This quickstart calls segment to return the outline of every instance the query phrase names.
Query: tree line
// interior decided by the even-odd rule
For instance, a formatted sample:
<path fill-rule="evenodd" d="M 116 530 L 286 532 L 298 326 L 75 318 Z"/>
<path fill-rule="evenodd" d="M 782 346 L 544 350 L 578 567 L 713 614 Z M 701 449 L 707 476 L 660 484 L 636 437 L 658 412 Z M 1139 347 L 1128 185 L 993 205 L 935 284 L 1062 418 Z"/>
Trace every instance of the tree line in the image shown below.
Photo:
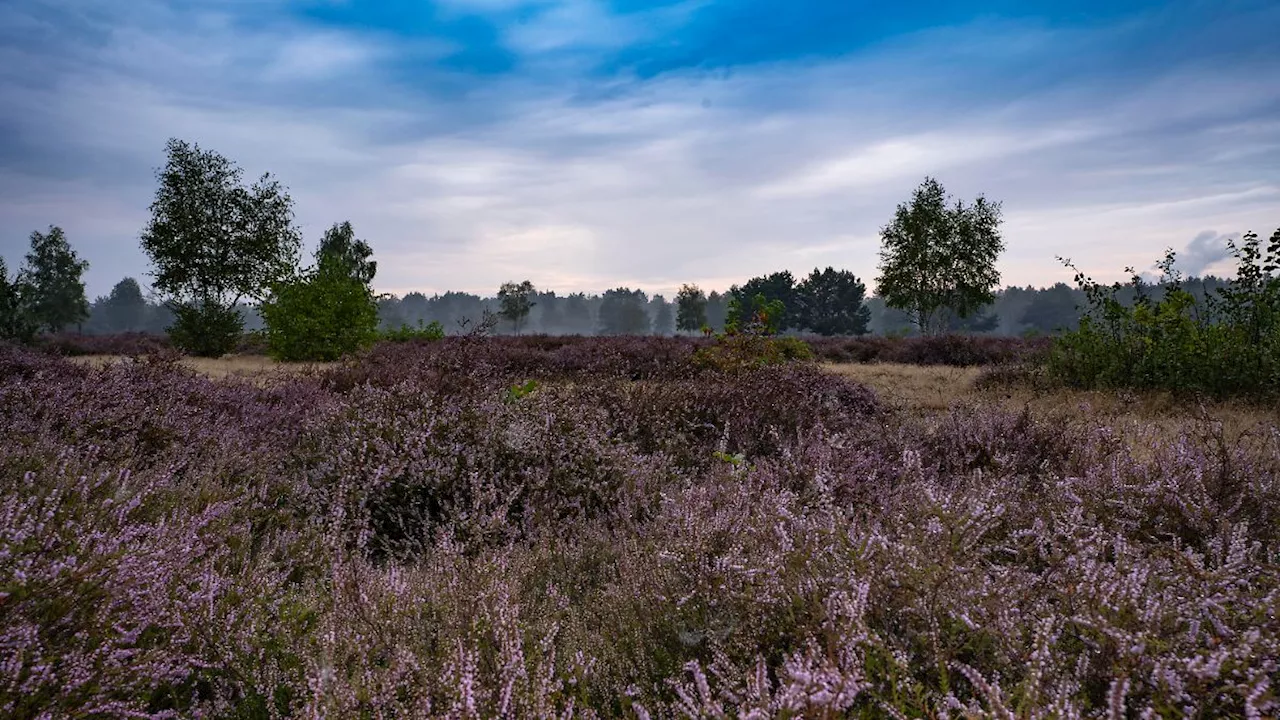
<path fill-rule="evenodd" d="M 636 312 L 599 314 L 603 294 L 577 292 L 568 294 L 536 290 L 527 297 L 532 306 L 517 326 L 500 315 L 501 297 L 454 291 L 429 295 L 420 292 L 379 296 L 376 302 L 380 330 L 389 331 L 405 326 L 438 323 L 446 333 L 459 332 L 459 323 L 491 313 L 501 320 L 493 331 L 500 334 L 530 333 L 560 335 L 699 333 L 701 325 L 693 324 L 694 331 L 677 330 L 675 314 L 679 311 L 678 296 L 672 299 L 621 287 L 607 292 L 643 309 L 645 317 Z M 1000 336 L 1049 335 L 1076 329 L 1087 302 L 1083 292 L 1062 282 L 1047 288 L 1010 286 L 997 291 L 994 301 L 967 319 L 948 318 L 946 332 Z M 136 279 L 129 276 L 118 282 L 109 293 L 89 302 L 88 318 L 69 328 L 89 334 L 112 334 L 132 332 L 163 334 L 173 324 L 173 313 Z M 913 336 L 921 333 L 904 311 L 887 307 L 883 299 L 872 295 L 862 303 L 867 315 L 867 334 L 883 336 Z M 705 324 L 715 333 L 724 332 L 730 294 L 713 291 L 705 294 Z M 1230 285 L 1227 279 L 1208 276 L 1189 281 L 1185 288 L 1201 301 Z M 241 302 L 237 307 L 246 331 L 258 331 L 266 327 L 256 305 Z M 1136 294 L 1125 286 L 1116 295 L 1123 304 L 1132 305 Z M 1165 289 L 1157 283 L 1150 290 L 1158 299 Z"/>
<path fill-rule="evenodd" d="M 73 329 L 92 333 L 167 332 L 178 347 L 198 355 L 220 355 L 230 350 L 246 330 L 263 332 L 274 355 L 285 358 L 328 359 L 367 345 L 388 331 L 447 333 L 481 322 L 499 332 L 565 334 L 712 334 L 750 328 L 762 332 L 828 335 L 974 333 L 999 334 L 1053 333 L 1077 327 L 1085 300 L 1081 291 L 1061 283 L 1046 289 L 999 287 L 996 262 L 1005 245 L 1000 235 L 1001 205 L 980 196 L 971 203 L 951 199 L 938 181 L 927 177 L 882 229 L 875 297 L 869 297 L 865 283 L 847 269 L 819 268 L 800 278 L 785 270 L 749 279 L 723 293 L 686 283 L 672 299 L 621 286 L 597 295 L 541 291 L 529 280 L 506 282 L 489 298 L 467 293 L 377 295 L 371 288 L 378 268 L 369 242 L 358 238 L 350 222 L 337 222 L 326 231 L 309 266 L 301 267 L 301 233 L 294 224 L 293 202 L 286 188 L 268 173 L 245 185 L 242 170 L 223 155 L 171 138 L 140 244 L 152 263 L 150 292 L 135 278 L 123 278 L 107 295 L 88 303 L 82 277 L 89 264 L 78 257 L 60 227 L 33 233 L 25 264 L 12 279 L 0 259 L 0 337 L 27 341 L 39 333 Z M 1205 293 L 1224 282 L 1209 277 L 1200 284 Z"/>

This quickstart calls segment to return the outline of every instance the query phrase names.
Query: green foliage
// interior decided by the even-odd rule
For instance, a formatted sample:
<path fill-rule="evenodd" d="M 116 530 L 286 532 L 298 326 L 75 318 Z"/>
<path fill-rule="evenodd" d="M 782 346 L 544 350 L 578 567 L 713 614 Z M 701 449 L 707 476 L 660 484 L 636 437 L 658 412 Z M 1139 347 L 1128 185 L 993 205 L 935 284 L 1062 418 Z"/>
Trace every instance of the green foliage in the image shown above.
<path fill-rule="evenodd" d="M 531 281 L 526 280 L 519 283 L 511 282 L 502 283 L 497 295 L 500 305 L 499 316 L 512 323 L 515 333 L 519 334 L 523 322 L 527 317 L 532 307 L 537 304 L 531 300 L 536 290 Z"/>
<path fill-rule="evenodd" d="M 708 301 L 704 292 L 696 285 L 684 284 L 676 295 L 677 312 L 676 317 L 676 327 L 677 331 L 692 332 L 699 331 L 708 324 L 707 317 L 707 309 Z"/>
<path fill-rule="evenodd" d="M 862 335 L 867 333 L 871 310 L 864 305 L 866 287 L 852 272 L 829 267 L 824 270 L 814 269 L 812 273 L 798 285 L 795 293 L 799 308 L 797 314 L 797 324 L 819 335 Z"/>
<path fill-rule="evenodd" d="M 1077 292 L 1064 283 L 1057 283 L 1052 287 L 1034 294 L 1021 316 L 1020 321 L 1030 330 L 1034 330 L 1040 333 L 1053 333 L 1076 330 L 1080 319 Z"/>
<path fill-rule="evenodd" d="M 675 320 L 671 307 L 672 303 L 668 302 L 663 295 L 655 295 L 651 302 L 655 309 L 653 313 L 653 323 L 652 330 L 655 335 L 669 335 L 673 332 Z"/>
<path fill-rule="evenodd" d="M 109 332 L 124 332 L 140 330 L 146 322 L 150 309 L 137 280 L 127 276 L 115 285 L 108 296 L 99 298 L 95 303 L 95 320 L 100 316 L 103 329 Z"/>
<path fill-rule="evenodd" d="M 757 296 L 763 296 L 767 305 L 775 310 L 770 325 L 776 333 L 797 325 L 800 302 L 798 302 L 796 281 L 790 272 L 784 270 L 748 280 L 744 285 L 731 287 L 728 296 L 728 314 L 726 318 L 726 330 L 734 323 L 734 300 L 737 300 L 740 313 L 744 305 L 752 305 Z M 740 327 L 745 318 L 737 317 L 737 323 Z"/>
<path fill-rule="evenodd" d="M 30 289 L 19 275 L 10 281 L 4 260 L 0 257 L 0 340 L 28 343 L 32 341 L 38 329 L 37 325 L 26 304 L 30 294 Z"/>
<path fill-rule="evenodd" d="M 881 230 L 880 275 L 877 279 L 878 293 L 890 307 L 906 310 L 923 334 L 934 334 L 943 328 L 941 313 L 946 309 L 963 319 L 993 301 L 1000 276 L 994 265 L 1004 245 L 999 232 L 1001 217 L 1000 204 L 988 201 L 980 195 L 971 206 L 957 200 L 952 206 L 941 184 L 933 178 L 927 178 L 914 192 L 911 201 L 898 206 L 893 220 Z"/>
<path fill-rule="evenodd" d="M 644 291 L 625 288 L 617 288 L 605 292 L 601 300 L 597 317 L 599 333 L 603 335 L 642 335 L 650 332 L 651 324 L 647 309 L 648 299 Z"/>
<path fill-rule="evenodd" d="M 706 308 L 707 320 L 706 325 L 715 331 L 719 331 L 723 329 L 727 320 L 728 304 L 728 293 L 722 294 L 714 290 L 707 294 L 707 303 Z"/>
<path fill-rule="evenodd" d="M 28 289 L 25 304 L 32 320 L 43 330 L 58 332 L 70 326 L 78 325 L 88 318 L 89 307 L 82 275 L 90 265 L 85 261 L 80 260 L 70 246 L 62 229 L 52 225 L 47 233 L 33 232 L 30 237 L 31 248 L 25 259 L 25 265 L 21 272 L 22 284 Z"/>
<path fill-rule="evenodd" d="M 744 453 L 737 453 L 731 454 L 720 451 L 713 451 L 713 457 L 718 460 L 732 465 L 736 467 L 741 467 L 745 465 L 746 459 Z"/>
<path fill-rule="evenodd" d="M 694 365 L 724 372 L 729 372 L 769 365 L 777 365 L 795 361 L 809 361 L 815 358 L 812 348 L 801 339 L 792 337 L 773 337 L 766 333 L 766 328 L 759 324 L 751 324 L 748 332 L 728 332 L 717 337 L 715 345 L 699 348 L 694 355 Z"/>
<path fill-rule="evenodd" d="M 730 297 L 725 329 L 729 334 L 743 333 L 751 335 L 773 335 L 781 331 L 786 309 L 781 300 L 775 299 L 770 300 L 762 293 L 751 296 L 749 302 L 744 303 L 740 293 L 732 293 Z"/>
<path fill-rule="evenodd" d="M 314 269 L 298 279 L 278 284 L 272 296 L 262 304 L 260 312 L 267 326 L 268 353 L 275 359 L 285 361 L 332 361 L 372 345 L 378 338 L 378 317 L 376 300 L 370 288 L 349 272 L 349 267 L 332 256 L 321 255 Z"/>
<path fill-rule="evenodd" d="M 436 341 L 445 337 L 445 331 L 441 322 L 435 321 L 425 324 L 420 318 L 416 327 L 403 323 L 399 328 L 385 331 L 382 335 L 382 339 L 393 342 L 428 341 Z"/>
<path fill-rule="evenodd" d="M 371 284 L 376 274 L 377 263 L 370 260 L 372 249 L 366 241 L 355 238 L 354 230 L 349 220 L 334 224 L 324 235 L 317 250 L 317 257 L 326 257 L 342 266 L 350 277 L 365 285 Z"/>
<path fill-rule="evenodd" d="M 538 380 L 530 379 L 522 383 L 514 384 L 505 390 L 503 396 L 505 402 L 510 403 L 516 402 L 530 395 L 540 387 Z"/>
<path fill-rule="evenodd" d="M 779 337 L 771 339 L 770 345 L 781 357 L 785 361 L 806 361 L 815 359 L 815 355 L 809 344 L 799 338 L 793 337 Z"/>
<path fill-rule="evenodd" d="M 1157 266 L 1163 273 L 1164 292 L 1158 299 L 1133 268 L 1127 268 L 1132 280 L 1126 285 L 1101 286 L 1076 269 L 1076 279 L 1090 306 L 1078 329 L 1057 338 L 1047 361 L 1048 375 L 1068 385 L 1096 388 L 1149 388 L 1223 396 L 1236 394 L 1275 395 L 1280 385 L 1280 278 L 1275 275 L 1280 262 L 1280 229 L 1263 249 L 1256 233 L 1248 233 L 1239 244 L 1228 244 L 1238 264 L 1237 279 L 1201 304 L 1184 286 L 1184 278 L 1174 268 L 1175 253 L 1171 249 Z M 1129 289 L 1134 301 L 1125 303 L 1119 297 Z M 1068 259 L 1062 262 L 1075 270 Z"/>
<path fill-rule="evenodd" d="M 167 330 L 174 345 L 194 355 L 204 357 L 220 357 L 236 346 L 243 333 L 243 319 L 237 308 L 224 306 L 214 303 L 193 303 L 173 306 L 174 322 Z"/>
<path fill-rule="evenodd" d="M 212 338 L 201 337 L 202 327 L 220 327 L 227 314 L 244 297 L 263 299 L 272 289 L 295 273 L 301 239 L 293 224 L 292 200 L 283 186 L 266 173 L 251 188 L 241 185 L 242 171 L 225 157 L 173 138 L 166 144 L 167 164 L 158 174 L 159 186 L 150 209 L 152 216 L 142 234 L 142 246 L 154 265 L 154 288 L 163 294 L 177 317 L 172 338 L 178 347 L 202 354 L 222 354 L 234 347 L 234 340 L 219 348 Z M 217 338 L 239 337 L 239 328 L 235 334 L 218 333 Z M 188 324 L 202 318 L 197 326 Z"/>

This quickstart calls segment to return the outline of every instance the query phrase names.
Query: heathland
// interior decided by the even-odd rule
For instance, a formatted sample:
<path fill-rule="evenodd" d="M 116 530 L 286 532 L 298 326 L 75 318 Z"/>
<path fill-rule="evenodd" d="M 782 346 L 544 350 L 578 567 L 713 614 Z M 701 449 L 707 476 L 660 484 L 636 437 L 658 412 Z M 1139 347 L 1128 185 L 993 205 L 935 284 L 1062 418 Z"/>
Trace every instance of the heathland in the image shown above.
<path fill-rule="evenodd" d="M 431 342 L 384 343 L 340 363 L 283 366 L 255 356 L 193 361 L 166 354 L 72 358 L 0 346 L 0 716 L 9 717 L 403 718 L 408 717 L 1267 717 L 1280 711 L 1280 417 L 1274 404 L 1135 390 L 1068 390 L 986 361 L 1015 359 L 1037 347 L 944 338 L 814 347 L 831 361 L 740 362 L 717 341 L 664 338 L 448 338 Z"/>

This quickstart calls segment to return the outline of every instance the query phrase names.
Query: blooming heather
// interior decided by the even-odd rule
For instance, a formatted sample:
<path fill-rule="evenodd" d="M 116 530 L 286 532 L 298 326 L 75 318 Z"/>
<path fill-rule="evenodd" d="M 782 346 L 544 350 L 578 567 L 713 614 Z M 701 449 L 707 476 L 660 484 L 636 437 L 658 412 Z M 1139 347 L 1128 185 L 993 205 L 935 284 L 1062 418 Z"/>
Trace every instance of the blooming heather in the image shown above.
<path fill-rule="evenodd" d="M 882 405 L 868 389 L 804 363 L 717 372 L 693 362 L 695 343 L 666 339 L 468 339 L 380 347 L 331 371 L 258 382 L 209 380 L 165 359 L 93 368 L 16 349 L 0 348 L 0 717 L 404 718 L 1275 717 L 1280 707 L 1280 430 L 1264 426 L 1237 440 L 1207 418 L 1190 433 L 1127 436 L 1085 417 L 1066 427 L 1029 414 L 971 406 L 928 417 Z"/>

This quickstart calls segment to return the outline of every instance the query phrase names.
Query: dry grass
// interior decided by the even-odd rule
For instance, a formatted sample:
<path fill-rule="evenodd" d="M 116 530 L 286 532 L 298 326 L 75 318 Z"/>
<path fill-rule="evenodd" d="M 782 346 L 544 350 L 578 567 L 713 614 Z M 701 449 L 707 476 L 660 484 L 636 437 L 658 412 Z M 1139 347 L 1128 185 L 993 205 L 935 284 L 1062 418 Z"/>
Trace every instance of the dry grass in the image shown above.
<path fill-rule="evenodd" d="M 941 366 L 925 366 L 885 363 L 861 364 L 827 364 L 831 371 L 865 385 L 874 390 L 880 398 L 901 407 L 930 412 L 945 410 L 957 402 L 971 398 L 975 391 L 974 384 L 981 372 L 979 368 L 961 368 Z"/>
<path fill-rule="evenodd" d="M 251 355 L 231 355 L 218 358 L 207 358 L 185 357 L 180 360 L 180 364 L 212 378 L 219 379 L 231 377 L 263 380 L 290 374 L 306 373 L 331 367 L 336 363 L 280 363 L 263 356 Z M 71 358 L 75 361 L 97 367 L 128 360 L 122 356 L 100 355 Z"/>
<path fill-rule="evenodd" d="M 1179 399 L 1166 392 L 1086 391 L 1060 388 L 1043 389 L 1021 386 L 978 388 L 976 383 L 983 369 L 889 364 L 828 364 L 831 371 L 871 387 L 884 400 L 908 412 L 933 416 L 955 405 L 998 405 L 1010 410 L 1028 409 L 1035 417 L 1064 425 L 1107 426 L 1140 454 L 1158 440 L 1165 441 L 1185 433 L 1218 435 L 1227 444 L 1245 443 L 1269 436 L 1280 428 L 1280 405 L 1264 405 L 1242 401 L 1199 402 Z"/>

